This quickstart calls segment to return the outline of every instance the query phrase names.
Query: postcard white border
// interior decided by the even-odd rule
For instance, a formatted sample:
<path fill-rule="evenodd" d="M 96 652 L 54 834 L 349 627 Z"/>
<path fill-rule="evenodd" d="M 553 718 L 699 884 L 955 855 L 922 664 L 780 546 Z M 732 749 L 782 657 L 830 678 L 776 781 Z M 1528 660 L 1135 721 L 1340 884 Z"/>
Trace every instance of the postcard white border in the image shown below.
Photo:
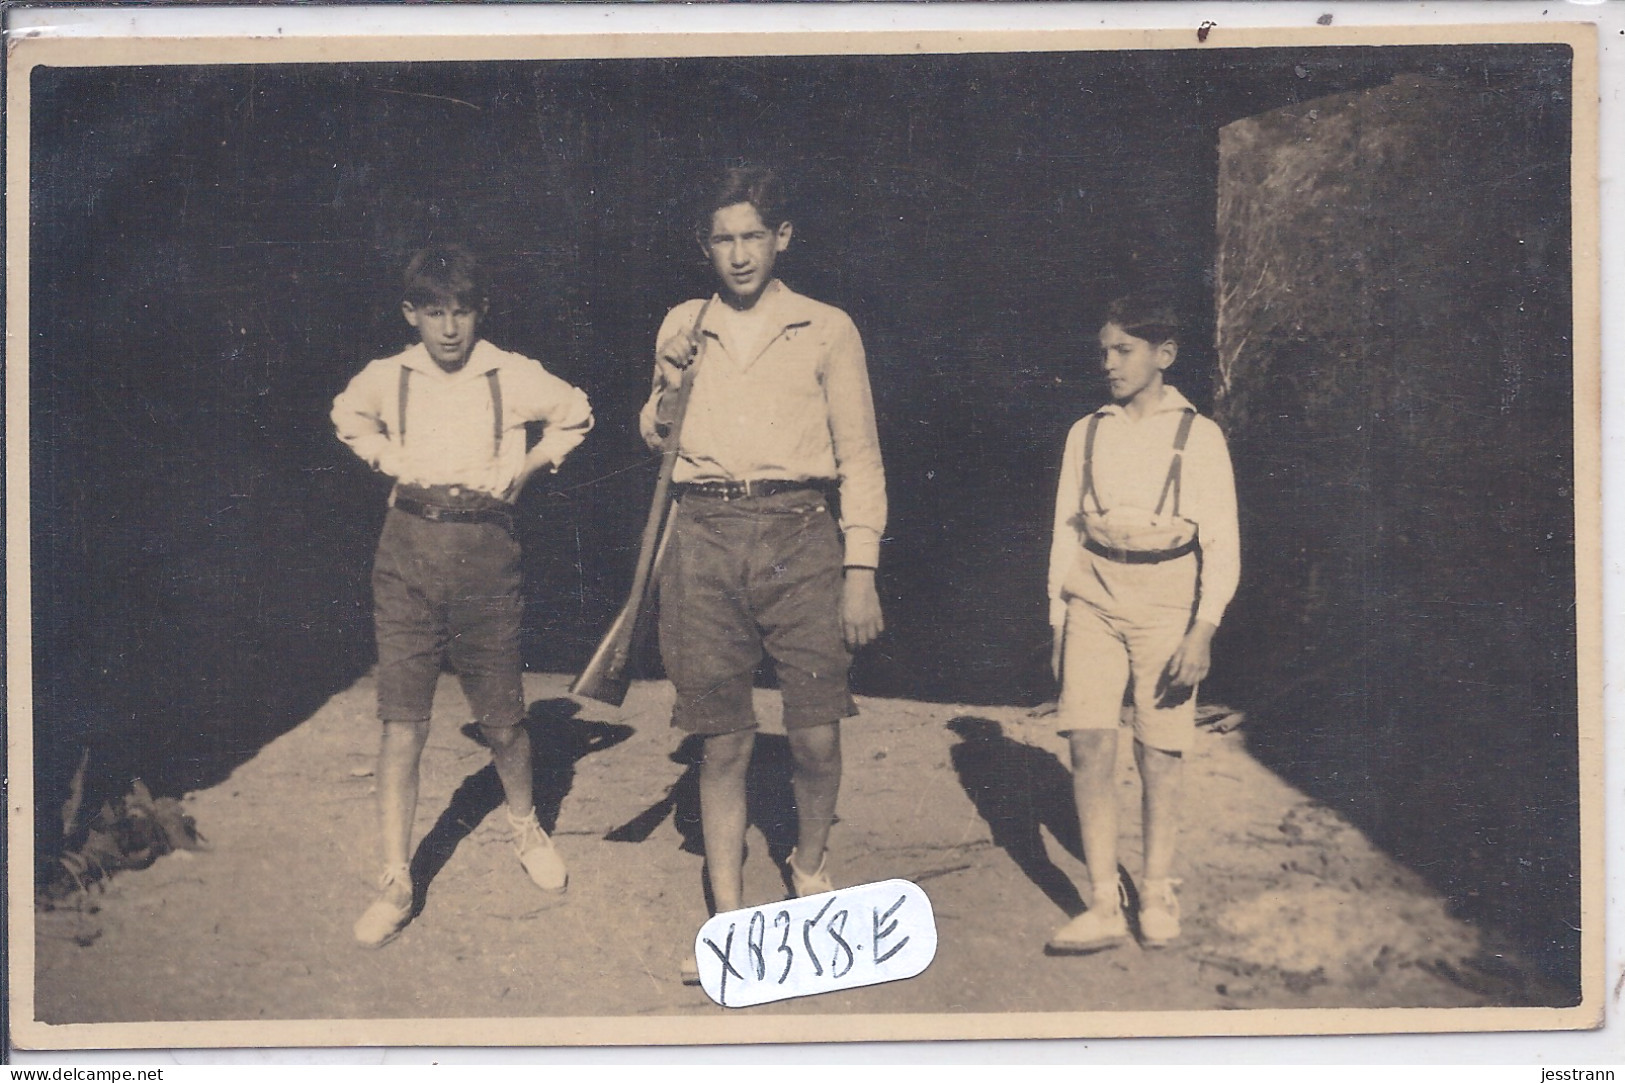
<path fill-rule="evenodd" d="M 1625 147 L 1625 15 L 1616 4 L 1434 3 L 1430 4 L 1013 4 L 965 5 L 576 6 L 469 8 L 10 9 L 12 73 L 32 55 L 60 62 L 66 48 L 94 63 L 197 63 L 215 33 L 243 60 L 500 59 L 536 56 L 524 35 L 544 33 L 569 56 L 640 55 L 657 43 L 661 55 L 873 52 L 851 35 L 866 30 L 935 51 L 1020 49 L 1023 35 L 1046 30 L 1045 48 L 1164 48 L 1211 22 L 1205 47 L 1306 42 L 1345 45 L 1391 42 L 1401 27 L 1407 44 L 1553 40 L 1583 22 L 1597 25 L 1598 65 L 1593 86 L 1602 102 L 1598 140 L 1576 140 L 1575 220 L 1598 222 L 1598 230 L 1576 230 L 1576 296 L 1588 288 L 1586 240 L 1602 239 L 1597 324 L 1576 323 L 1576 352 L 1599 348 L 1618 367 L 1624 260 L 1618 196 L 1598 207 L 1596 192 L 1617 189 Z M 1580 560 L 1578 602 L 1582 629 L 1609 613 L 1602 640 L 1582 635 L 1581 672 L 1602 677 L 1581 687 L 1605 698 L 1605 717 L 1614 718 L 1620 705 L 1620 590 L 1625 574 L 1619 537 L 1625 499 L 1604 499 L 1602 486 L 1617 476 L 1622 454 L 1619 380 L 1605 363 L 1589 389 L 1576 381 L 1576 461 L 1596 460 L 1593 426 L 1600 410 L 1603 469 L 1577 497 L 1577 534 L 1603 537 L 1601 552 Z M 1465 1059 L 1625 1059 L 1618 1026 L 1592 1033 L 1388 1035 L 1379 1040 L 1304 1036 L 1243 1043 L 1249 1057 L 1319 1061 L 1417 1059 L 1419 1049 Z M 1605 962 L 1610 1007 L 1616 1006 L 1615 977 L 1625 977 L 1619 889 L 1625 830 L 1617 803 L 1599 816 L 1603 760 L 1615 779 L 1624 743 L 1616 728 L 1595 726 L 1589 739 L 1606 747 L 1582 748 L 1582 798 L 1586 836 L 1606 826 L 1610 933 Z M 8 455 L 8 716 L 28 718 L 28 557 L 26 517 L 27 476 Z M 1201 1043 L 1127 1039 L 1115 1042 L 1002 1042 L 995 1050 L 1001 1062 L 1101 1047 L 1111 1059 L 1237 1059 L 1236 1041 L 1204 1054 Z M 1394 1008 L 1375 1011 L 1222 1013 L 1226 1034 L 1280 1033 L 1284 1022 L 1299 1022 L 1320 1034 L 1392 1030 Z M 257 1045 L 369 1039 L 344 1033 L 349 1024 L 162 1024 L 177 1042 L 217 1045 L 206 1029 L 228 1026 Z M 803 1041 L 888 1041 L 912 1016 L 793 1020 Z M 13 195 L 8 204 L 8 345 L 26 341 L 26 287 L 19 275 L 27 244 Z M 959 1038 L 1015 1033 L 1032 1038 L 1076 1032 L 1076 1027 L 1010 1026 L 1011 1015 L 945 1017 Z M 8 443 L 26 447 L 28 394 L 25 367 L 7 364 Z M 1101 1027 L 1095 1033 L 1194 1034 L 1218 1032 L 1198 1019 L 1221 1013 L 1152 1013 L 1171 1026 Z M 12 957 L 32 954 L 31 899 L 11 895 Z M 1493 1029 L 1549 1026 L 1554 1009 L 1471 1009 L 1498 1016 Z M 523 1040 L 525 1031 L 508 1021 L 464 1021 L 467 1039 Z M 371 1041 L 414 1041 L 422 1022 L 366 1021 Z M 695 1021 L 684 1016 L 665 1034 L 659 1020 L 639 1020 L 640 1041 L 684 1041 Z M 11 793 L 10 841 L 32 839 L 26 788 Z M 551 1041 L 591 1041 L 596 1021 L 547 1020 Z M 103 1023 L 84 1045 L 138 1043 L 141 1034 Z M 8 133 L 8 169 L 27 168 L 27 142 L 13 126 Z M 32 762 L 26 727 L 11 727 L 9 763 Z M 26 116 L 26 78 L 10 82 L 9 116 Z M 938 1059 L 932 1046 L 866 1046 L 865 1055 L 900 1049 L 921 1060 Z M 478 1061 L 480 1050 L 418 1050 L 426 1058 Z M 1586 912 L 1601 913 L 1603 883 L 1589 877 Z M 1583 966 L 1589 984 L 1601 973 L 1591 955 L 1605 949 L 1593 938 Z M 14 1027 L 33 990 L 11 989 Z M 547 1050 L 490 1050 L 498 1062 Z M 1577 100 L 1583 101 L 1585 65 L 1576 58 Z M 1601 1007 L 1603 990 L 1587 986 L 1585 1004 Z M 940 1059 L 963 1061 L 967 1049 L 945 1048 Z M 80 1027 L 51 1028 L 78 1045 Z M 1249 1026 L 1254 1015 L 1275 1017 L 1274 1025 Z M 1479 1030 L 1457 1018 L 1451 1030 Z M 769 51 L 757 34 L 776 35 Z M 1118 1013 L 1090 1013 L 1092 1022 Z"/>

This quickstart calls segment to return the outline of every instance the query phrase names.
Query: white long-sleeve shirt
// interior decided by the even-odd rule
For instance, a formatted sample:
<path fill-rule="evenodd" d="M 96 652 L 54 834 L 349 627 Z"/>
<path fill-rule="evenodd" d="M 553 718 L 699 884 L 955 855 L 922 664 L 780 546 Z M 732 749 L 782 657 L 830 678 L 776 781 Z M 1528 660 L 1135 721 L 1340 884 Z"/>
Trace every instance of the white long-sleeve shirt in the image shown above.
<path fill-rule="evenodd" d="M 1094 558 L 1083 547 L 1084 536 L 1078 522 L 1082 494 L 1085 441 L 1090 416 L 1099 416 L 1092 457 L 1093 484 L 1102 508 L 1132 507 L 1155 512 L 1168 476 L 1182 411 L 1192 408 L 1187 398 L 1171 386 L 1165 386 L 1161 400 L 1147 415 L 1137 421 L 1115 404 L 1106 405 L 1073 425 L 1066 442 L 1056 502 L 1048 578 L 1049 617 L 1052 627 L 1062 627 L 1066 614 L 1065 581 L 1081 560 Z M 1179 516 L 1196 523 L 1201 567 L 1195 618 L 1218 626 L 1238 587 L 1240 575 L 1239 527 L 1233 470 L 1223 433 L 1211 419 L 1198 415 L 1193 420 L 1181 466 Z"/>
<path fill-rule="evenodd" d="M 465 365 L 455 373 L 444 372 L 420 343 L 395 356 L 370 362 L 335 399 L 331 416 L 337 435 L 361 460 L 397 480 L 420 485 L 456 485 L 497 496 L 503 495 L 522 467 L 527 454 L 525 425 L 534 421 L 545 424 L 539 445 L 555 467 L 580 443 L 594 424 L 586 394 L 547 371 L 535 360 L 501 349 L 482 339 L 476 342 Z M 499 389 L 493 394 L 491 373 Z"/>
<path fill-rule="evenodd" d="M 701 332 L 708 339 L 691 394 L 673 477 L 677 482 L 838 479 L 846 565 L 876 567 L 888 510 L 882 460 L 864 350 L 857 327 L 841 309 L 804 297 L 775 280 L 757 303 L 760 334 L 749 342 L 734 334 L 720 302 L 708 312 Z M 662 393 L 681 379 L 679 371 L 657 359 L 651 396 L 639 417 L 644 439 L 657 447 L 656 414 Z M 705 301 L 696 298 L 672 309 L 659 329 L 656 344 L 692 327 Z"/>

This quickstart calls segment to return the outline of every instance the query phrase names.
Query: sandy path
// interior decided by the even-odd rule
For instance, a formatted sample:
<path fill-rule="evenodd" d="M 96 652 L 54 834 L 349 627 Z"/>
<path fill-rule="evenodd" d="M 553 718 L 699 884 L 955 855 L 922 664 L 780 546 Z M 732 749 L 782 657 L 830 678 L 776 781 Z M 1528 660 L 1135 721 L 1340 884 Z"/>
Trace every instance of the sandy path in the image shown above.
<path fill-rule="evenodd" d="M 369 899 L 375 864 L 373 683 L 364 678 L 240 768 L 227 782 L 186 800 L 212 849 L 171 855 L 82 899 L 83 908 L 39 913 L 36 1011 L 42 1022 L 701 1015 L 724 1012 L 676 977 L 681 956 L 704 915 L 692 776 L 668 722 L 669 685 L 637 684 L 623 712 L 571 705 L 562 675 L 526 676 L 538 749 L 538 805 L 572 871 L 567 894 L 547 897 L 525 881 L 509 848 L 485 751 L 458 728 L 467 711 L 454 680 L 443 681 L 424 769 L 417 871 L 432 873 L 421 915 L 395 944 L 370 952 L 351 943 L 350 924 Z M 1041 947 L 1086 885 L 1058 740 L 1023 745 L 1004 736 L 1024 715 L 1020 710 L 863 699 L 863 714 L 844 728 L 846 774 L 830 867 L 838 885 L 900 877 L 919 883 L 932 898 L 942 943 L 933 966 L 912 981 L 749 1009 L 751 1013 L 1026 1012 L 1305 1007 L 1463 1006 L 1515 1002 L 1524 994 L 1464 965 L 1491 952 L 1477 931 L 1448 917 L 1443 902 L 1329 811 L 1310 802 L 1246 755 L 1242 733 L 1202 735 L 1191 760 L 1181 862 L 1187 933 L 1183 945 L 1155 954 L 1133 946 L 1085 958 L 1045 958 Z M 776 696 L 761 692 L 765 734 L 758 744 L 753 809 L 746 891 L 757 902 L 784 896 L 770 853 L 787 849 L 786 750 L 773 718 Z M 1124 839 L 1137 834 L 1137 785 L 1123 741 Z M 1123 865 L 1138 871 L 1137 845 L 1125 842 Z"/>

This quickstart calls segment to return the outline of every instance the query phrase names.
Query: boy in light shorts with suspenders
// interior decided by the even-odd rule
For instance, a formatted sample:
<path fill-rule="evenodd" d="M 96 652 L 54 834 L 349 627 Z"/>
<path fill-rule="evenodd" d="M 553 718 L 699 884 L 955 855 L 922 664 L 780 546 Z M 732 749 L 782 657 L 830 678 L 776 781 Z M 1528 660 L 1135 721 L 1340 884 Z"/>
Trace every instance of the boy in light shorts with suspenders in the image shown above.
<path fill-rule="evenodd" d="M 1080 954 L 1115 947 L 1129 939 L 1118 869 L 1117 748 L 1125 690 L 1132 702 L 1135 757 L 1142 781 L 1144 861 L 1138 918 L 1143 946 L 1164 947 L 1180 933 L 1180 912 L 1172 874 L 1184 757 L 1194 738 L 1197 686 L 1209 670 L 1212 638 L 1239 582 L 1239 540 L 1234 479 L 1223 433 L 1163 377 L 1178 353 L 1179 322 L 1171 306 L 1131 296 L 1108 305 L 1099 338 L 1112 401 L 1078 422 L 1068 435 L 1057 496 L 1048 583 L 1054 667 L 1061 684 L 1056 728 L 1069 739 L 1079 824 L 1094 897 L 1087 910 L 1054 934 L 1046 948 L 1053 954 Z"/>

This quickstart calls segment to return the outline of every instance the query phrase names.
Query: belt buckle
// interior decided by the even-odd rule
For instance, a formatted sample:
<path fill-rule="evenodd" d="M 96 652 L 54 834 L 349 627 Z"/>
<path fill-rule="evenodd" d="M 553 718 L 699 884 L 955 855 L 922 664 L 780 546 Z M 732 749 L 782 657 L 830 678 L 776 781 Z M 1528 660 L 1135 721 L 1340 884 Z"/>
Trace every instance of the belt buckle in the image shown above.
<path fill-rule="evenodd" d="M 442 520 L 442 509 L 433 505 L 423 505 L 424 518 L 437 522 Z"/>

